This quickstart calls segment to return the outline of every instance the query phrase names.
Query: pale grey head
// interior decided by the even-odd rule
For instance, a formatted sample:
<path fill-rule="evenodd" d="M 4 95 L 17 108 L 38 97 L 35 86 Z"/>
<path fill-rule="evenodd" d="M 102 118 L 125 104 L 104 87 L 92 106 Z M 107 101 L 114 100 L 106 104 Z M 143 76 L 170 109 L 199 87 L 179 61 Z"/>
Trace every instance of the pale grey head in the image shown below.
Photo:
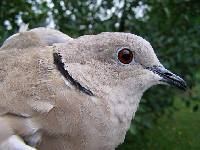
<path fill-rule="evenodd" d="M 113 92 L 113 89 L 118 88 L 118 93 L 125 93 L 130 95 L 143 93 L 147 89 L 152 86 L 158 84 L 168 84 L 176 86 L 181 89 L 185 89 L 186 85 L 185 81 L 178 76 L 165 69 L 158 59 L 154 51 L 149 42 L 140 37 L 133 34 L 127 33 L 111 33 L 103 33 L 96 35 L 86 35 L 76 39 L 66 44 L 56 46 L 56 50 L 62 58 L 66 69 L 71 77 L 81 85 L 88 94 L 100 96 L 101 97 L 107 93 Z"/>

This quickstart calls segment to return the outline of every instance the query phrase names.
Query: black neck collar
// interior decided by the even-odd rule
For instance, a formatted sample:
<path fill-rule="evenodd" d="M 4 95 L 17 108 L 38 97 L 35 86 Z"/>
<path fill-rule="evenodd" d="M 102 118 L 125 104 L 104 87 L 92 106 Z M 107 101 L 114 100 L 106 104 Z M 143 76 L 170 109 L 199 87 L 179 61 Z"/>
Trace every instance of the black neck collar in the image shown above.
<path fill-rule="evenodd" d="M 62 56 L 58 53 L 53 53 L 54 60 L 54 64 L 56 65 L 58 70 L 68 81 L 80 91 L 88 95 L 93 96 L 95 95 L 88 89 L 82 86 L 79 82 L 74 79 L 64 67 L 64 63 L 62 61 Z"/>

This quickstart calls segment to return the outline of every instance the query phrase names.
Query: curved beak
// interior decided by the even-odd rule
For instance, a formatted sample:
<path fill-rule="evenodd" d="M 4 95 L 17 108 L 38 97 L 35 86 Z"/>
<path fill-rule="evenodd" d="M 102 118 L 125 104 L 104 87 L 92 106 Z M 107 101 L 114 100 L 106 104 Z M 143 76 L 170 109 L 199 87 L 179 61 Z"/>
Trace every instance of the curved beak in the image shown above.
<path fill-rule="evenodd" d="M 151 67 L 149 67 L 145 68 L 157 74 L 161 77 L 163 78 L 160 81 L 167 83 L 170 85 L 172 85 L 178 87 L 179 89 L 186 90 L 187 86 L 185 81 L 180 77 L 175 74 L 174 74 L 168 70 L 161 66 L 155 66 Z"/>

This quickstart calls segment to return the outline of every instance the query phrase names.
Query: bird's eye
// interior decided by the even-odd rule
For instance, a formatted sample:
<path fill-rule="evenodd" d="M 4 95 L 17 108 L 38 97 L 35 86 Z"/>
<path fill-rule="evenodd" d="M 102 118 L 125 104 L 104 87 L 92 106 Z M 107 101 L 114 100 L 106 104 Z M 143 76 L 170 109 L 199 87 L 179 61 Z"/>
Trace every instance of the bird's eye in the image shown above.
<path fill-rule="evenodd" d="M 133 58 L 133 53 L 130 49 L 126 48 L 121 48 L 120 50 L 119 48 L 118 54 L 118 58 L 120 62 L 124 64 L 128 64 L 132 62 Z"/>

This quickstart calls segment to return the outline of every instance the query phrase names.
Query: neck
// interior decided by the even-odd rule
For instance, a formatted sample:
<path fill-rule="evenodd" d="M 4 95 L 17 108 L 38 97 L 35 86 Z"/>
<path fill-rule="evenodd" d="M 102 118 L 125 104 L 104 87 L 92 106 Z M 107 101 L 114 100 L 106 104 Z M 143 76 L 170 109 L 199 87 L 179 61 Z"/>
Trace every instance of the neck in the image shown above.
<path fill-rule="evenodd" d="M 140 100 L 142 95 L 142 93 L 140 94 L 138 94 L 138 92 L 133 93 L 129 91 L 121 91 L 116 88 L 115 87 L 109 96 L 109 101 L 111 109 L 111 112 L 114 118 L 115 118 L 115 122 L 118 124 L 122 124 L 125 128 L 127 131 L 129 127 L 132 119 L 134 116 L 138 106 Z"/>
<path fill-rule="evenodd" d="M 140 94 L 134 94 L 127 91 L 120 91 L 115 87 L 112 91 L 107 98 L 110 107 L 111 115 L 111 123 L 113 131 L 113 136 L 115 136 L 115 144 L 117 145 L 120 143 L 122 143 L 125 137 L 126 133 L 130 126 L 132 118 L 134 117 L 136 111 L 140 100 L 142 95 L 142 93 Z"/>

